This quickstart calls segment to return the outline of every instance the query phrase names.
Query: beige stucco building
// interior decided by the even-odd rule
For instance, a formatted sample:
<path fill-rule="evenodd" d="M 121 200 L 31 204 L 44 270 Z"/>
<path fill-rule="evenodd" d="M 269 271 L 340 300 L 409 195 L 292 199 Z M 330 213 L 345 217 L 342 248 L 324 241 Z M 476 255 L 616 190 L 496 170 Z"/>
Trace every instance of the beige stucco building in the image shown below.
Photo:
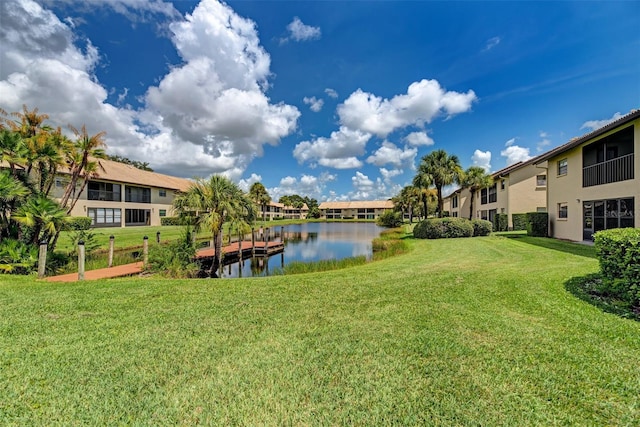
<path fill-rule="evenodd" d="M 355 201 L 333 202 L 323 202 L 319 205 L 320 215 L 320 219 L 376 219 L 386 211 L 394 209 L 394 203 L 390 200 L 383 200 L 379 201 Z"/>
<path fill-rule="evenodd" d="M 592 240 L 592 236 L 596 231 L 613 228 L 632 227 L 640 227 L 640 220 L 637 213 L 640 209 L 640 162 L 635 159 L 635 152 L 640 150 L 640 110 L 634 110 L 625 116 L 603 127 L 581 137 L 573 139 L 567 143 L 540 156 L 537 161 L 539 165 L 548 164 L 548 178 L 547 204 L 549 212 L 549 236 L 575 241 Z"/>
<path fill-rule="evenodd" d="M 443 210 L 449 212 L 451 216 L 457 217 L 485 219 L 494 222 L 496 214 L 508 214 L 508 227 L 513 227 L 512 215 L 522 213 L 541 211 L 546 211 L 547 172 L 545 166 L 537 164 L 537 157 L 524 162 L 518 162 L 492 174 L 494 184 L 488 188 L 477 191 L 474 196 L 473 207 L 474 212 L 470 212 L 472 203 L 470 191 L 465 188 L 460 188 L 444 199 Z"/>
<path fill-rule="evenodd" d="M 92 227 L 119 227 L 143 225 L 161 225 L 161 218 L 174 215 L 172 204 L 177 193 L 185 190 L 191 185 L 192 181 L 185 179 L 142 170 L 126 164 L 102 159 L 98 161 L 102 166 L 97 177 L 90 179 L 71 212 L 71 216 L 87 216 L 92 218 Z M 55 179 L 55 186 L 52 192 L 52 197 L 60 199 L 68 182 L 68 177 L 62 174 Z M 78 190 L 82 188 L 82 183 L 78 183 Z"/>
<path fill-rule="evenodd" d="M 309 211 L 307 204 L 303 204 L 301 208 L 285 205 L 281 203 L 271 201 L 265 208 L 265 219 L 271 220 L 278 219 L 306 219 L 308 215 Z M 258 210 L 262 215 L 262 207 L 258 205 Z"/>

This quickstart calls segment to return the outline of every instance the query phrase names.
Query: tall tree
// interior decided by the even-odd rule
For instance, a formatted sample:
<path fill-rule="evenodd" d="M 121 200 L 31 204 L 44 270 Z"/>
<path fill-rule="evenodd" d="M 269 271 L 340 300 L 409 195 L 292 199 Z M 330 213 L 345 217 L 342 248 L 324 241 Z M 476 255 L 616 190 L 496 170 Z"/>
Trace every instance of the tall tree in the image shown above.
<path fill-rule="evenodd" d="M 414 212 L 419 208 L 421 200 L 421 189 L 413 186 L 405 186 L 398 195 L 393 198 L 394 205 L 401 211 L 404 219 L 405 212 L 409 215 L 409 220 L 411 224 L 413 221 Z"/>
<path fill-rule="evenodd" d="M 215 256 L 209 273 L 210 277 L 217 277 L 216 273 L 222 263 L 222 227 L 225 222 L 233 223 L 237 226 L 243 222 L 249 224 L 253 222 L 256 214 L 253 201 L 234 183 L 224 176 L 218 175 L 213 175 L 207 180 L 199 178 L 190 186 L 188 190 L 175 198 L 173 204 L 176 211 L 181 216 L 195 217 L 196 229 L 206 229 L 212 233 L 215 249 Z"/>
<path fill-rule="evenodd" d="M 432 184 L 432 178 L 429 174 L 419 169 L 413 179 L 413 186 L 421 190 L 420 198 L 422 202 L 423 206 L 423 213 L 425 220 L 428 216 L 428 203 L 430 190 L 429 188 Z"/>
<path fill-rule="evenodd" d="M 470 195 L 470 208 L 469 219 L 473 219 L 475 195 L 477 191 L 484 189 L 492 185 L 493 179 L 490 175 L 486 173 L 485 169 L 477 166 L 470 166 L 465 172 L 461 183 L 461 187 L 469 189 Z"/>
<path fill-rule="evenodd" d="M 261 207 L 262 215 L 262 219 L 264 223 L 266 216 L 266 206 L 268 206 L 271 201 L 271 198 L 263 184 L 259 182 L 256 182 L 251 185 L 249 192 L 249 196 L 257 205 Z"/>
<path fill-rule="evenodd" d="M 457 156 L 448 154 L 445 150 L 436 150 L 422 157 L 421 162 L 418 168 L 417 176 L 429 177 L 431 182 L 435 187 L 437 192 L 438 208 L 438 216 L 443 217 L 443 202 L 442 191 L 444 186 L 460 182 L 463 175 L 463 171 Z"/>
<path fill-rule="evenodd" d="M 35 245 L 44 240 L 50 245 L 55 236 L 59 233 L 64 223 L 70 218 L 57 202 L 53 201 L 43 194 L 39 194 L 28 199 L 20 206 L 12 217 L 16 221 L 30 228 L 31 230 L 30 243 Z"/>
<path fill-rule="evenodd" d="M 30 191 L 26 186 L 7 171 L 0 171 L 0 238 L 11 237 L 18 237 L 16 236 L 11 236 L 11 224 L 10 224 L 12 212 L 16 209 L 18 202 L 29 195 Z"/>
<path fill-rule="evenodd" d="M 104 139 L 106 132 L 100 132 L 92 136 L 89 135 L 84 125 L 80 130 L 70 126 L 76 137 L 73 147 L 67 152 L 67 161 L 70 172 L 70 179 L 61 198 L 60 204 L 70 213 L 77 201 L 81 191 L 76 192 L 76 186 L 80 178 L 84 179 L 83 189 L 86 187 L 88 179 L 102 167 L 97 159 L 105 157 L 105 150 L 106 146 Z"/>

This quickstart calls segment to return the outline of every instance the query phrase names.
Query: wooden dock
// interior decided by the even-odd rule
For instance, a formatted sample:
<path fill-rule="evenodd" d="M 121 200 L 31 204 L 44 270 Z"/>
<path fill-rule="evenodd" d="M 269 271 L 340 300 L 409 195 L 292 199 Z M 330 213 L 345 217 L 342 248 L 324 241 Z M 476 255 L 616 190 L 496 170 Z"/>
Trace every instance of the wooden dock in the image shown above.
<path fill-rule="evenodd" d="M 252 241 L 242 241 L 241 243 L 234 242 L 221 248 L 224 255 L 224 259 L 231 260 L 245 259 L 253 256 L 260 257 L 268 256 L 284 251 L 284 243 L 279 241 L 263 242 L 257 242 L 252 246 Z M 85 271 L 85 280 L 96 280 L 106 278 L 112 278 L 130 276 L 139 274 L 144 270 L 142 261 L 128 264 L 93 270 Z M 73 282 L 78 280 L 78 273 L 69 273 L 69 274 L 47 277 L 43 280 L 50 282 Z M 215 254 L 214 248 L 209 247 L 198 250 L 196 254 L 196 259 L 200 259 L 213 258 Z"/>

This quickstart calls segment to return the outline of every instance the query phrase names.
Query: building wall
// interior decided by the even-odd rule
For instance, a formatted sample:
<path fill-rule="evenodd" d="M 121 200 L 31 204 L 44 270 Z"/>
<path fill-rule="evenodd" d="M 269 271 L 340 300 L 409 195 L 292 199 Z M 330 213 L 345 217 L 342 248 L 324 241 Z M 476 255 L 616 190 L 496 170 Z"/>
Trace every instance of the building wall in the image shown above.
<path fill-rule="evenodd" d="M 88 200 L 88 187 L 82 192 L 74 208 L 71 212 L 71 216 L 80 216 L 87 217 L 90 208 L 103 209 L 120 209 L 120 227 L 125 227 L 126 209 L 136 209 L 149 210 L 149 220 L 148 225 L 156 226 L 161 225 L 161 211 L 165 212 L 167 216 L 175 216 L 172 206 L 176 194 L 173 189 L 164 189 L 138 185 L 131 185 L 137 187 L 150 188 L 150 197 L 151 203 L 125 202 L 125 191 L 127 184 L 116 182 L 112 183 L 121 184 L 121 201 L 112 201 Z M 62 196 L 65 188 L 57 186 L 52 191 L 52 196 L 59 200 Z M 160 190 L 166 191 L 166 196 L 160 196 Z M 102 182 L 112 182 L 104 180 L 95 180 Z M 82 187 L 82 182 L 78 187 L 78 191 Z M 100 227 L 100 224 L 96 224 L 95 227 Z"/>
<path fill-rule="evenodd" d="M 546 167 L 538 167 L 531 164 L 515 170 L 509 174 L 508 189 L 507 213 L 509 213 L 509 227 L 513 227 L 512 214 L 515 214 L 547 210 L 547 196 L 546 198 L 547 185 L 539 186 L 537 180 L 537 175 L 548 175 Z"/>
<path fill-rule="evenodd" d="M 634 197 L 634 211 L 635 227 L 640 227 L 640 164 L 640 118 L 632 122 L 614 129 L 577 147 L 559 154 L 549 159 L 548 164 L 548 208 L 550 224 L 550 235 L 557 238 L 578 241 L 583 241 L 583 201 Z M 630 125 L 634 125 L 634 179 L 582 188 L 582 174 L 583 162 L 582 151 L 583 147 L 625 128 Z M 567 174 L 558 176 L 558 161 L 567 158 Z M 567 203 L 567 219 L 558 218 L 558 207 L 560 203 Z"/>

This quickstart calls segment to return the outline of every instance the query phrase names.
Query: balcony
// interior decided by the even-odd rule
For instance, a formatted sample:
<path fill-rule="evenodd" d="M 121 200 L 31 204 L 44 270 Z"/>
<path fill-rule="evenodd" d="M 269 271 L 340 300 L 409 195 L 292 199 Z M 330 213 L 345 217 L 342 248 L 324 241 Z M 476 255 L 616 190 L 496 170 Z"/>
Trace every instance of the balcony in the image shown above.
<path fill-rule="evenodd" d="M 88 189 L 88 200 L 110 201 L 121 202 L 121 197 L 119 192 L 108 191 L 104 190 L 96 190 Z"/>
<path fill-rule="evenodd" d="M 588 166 L 583 168 L 583 187 L 587 187 L 622 181 L 632 179 L 634 179 L 634 154 L 632 153 L 614 159 Z"/>

